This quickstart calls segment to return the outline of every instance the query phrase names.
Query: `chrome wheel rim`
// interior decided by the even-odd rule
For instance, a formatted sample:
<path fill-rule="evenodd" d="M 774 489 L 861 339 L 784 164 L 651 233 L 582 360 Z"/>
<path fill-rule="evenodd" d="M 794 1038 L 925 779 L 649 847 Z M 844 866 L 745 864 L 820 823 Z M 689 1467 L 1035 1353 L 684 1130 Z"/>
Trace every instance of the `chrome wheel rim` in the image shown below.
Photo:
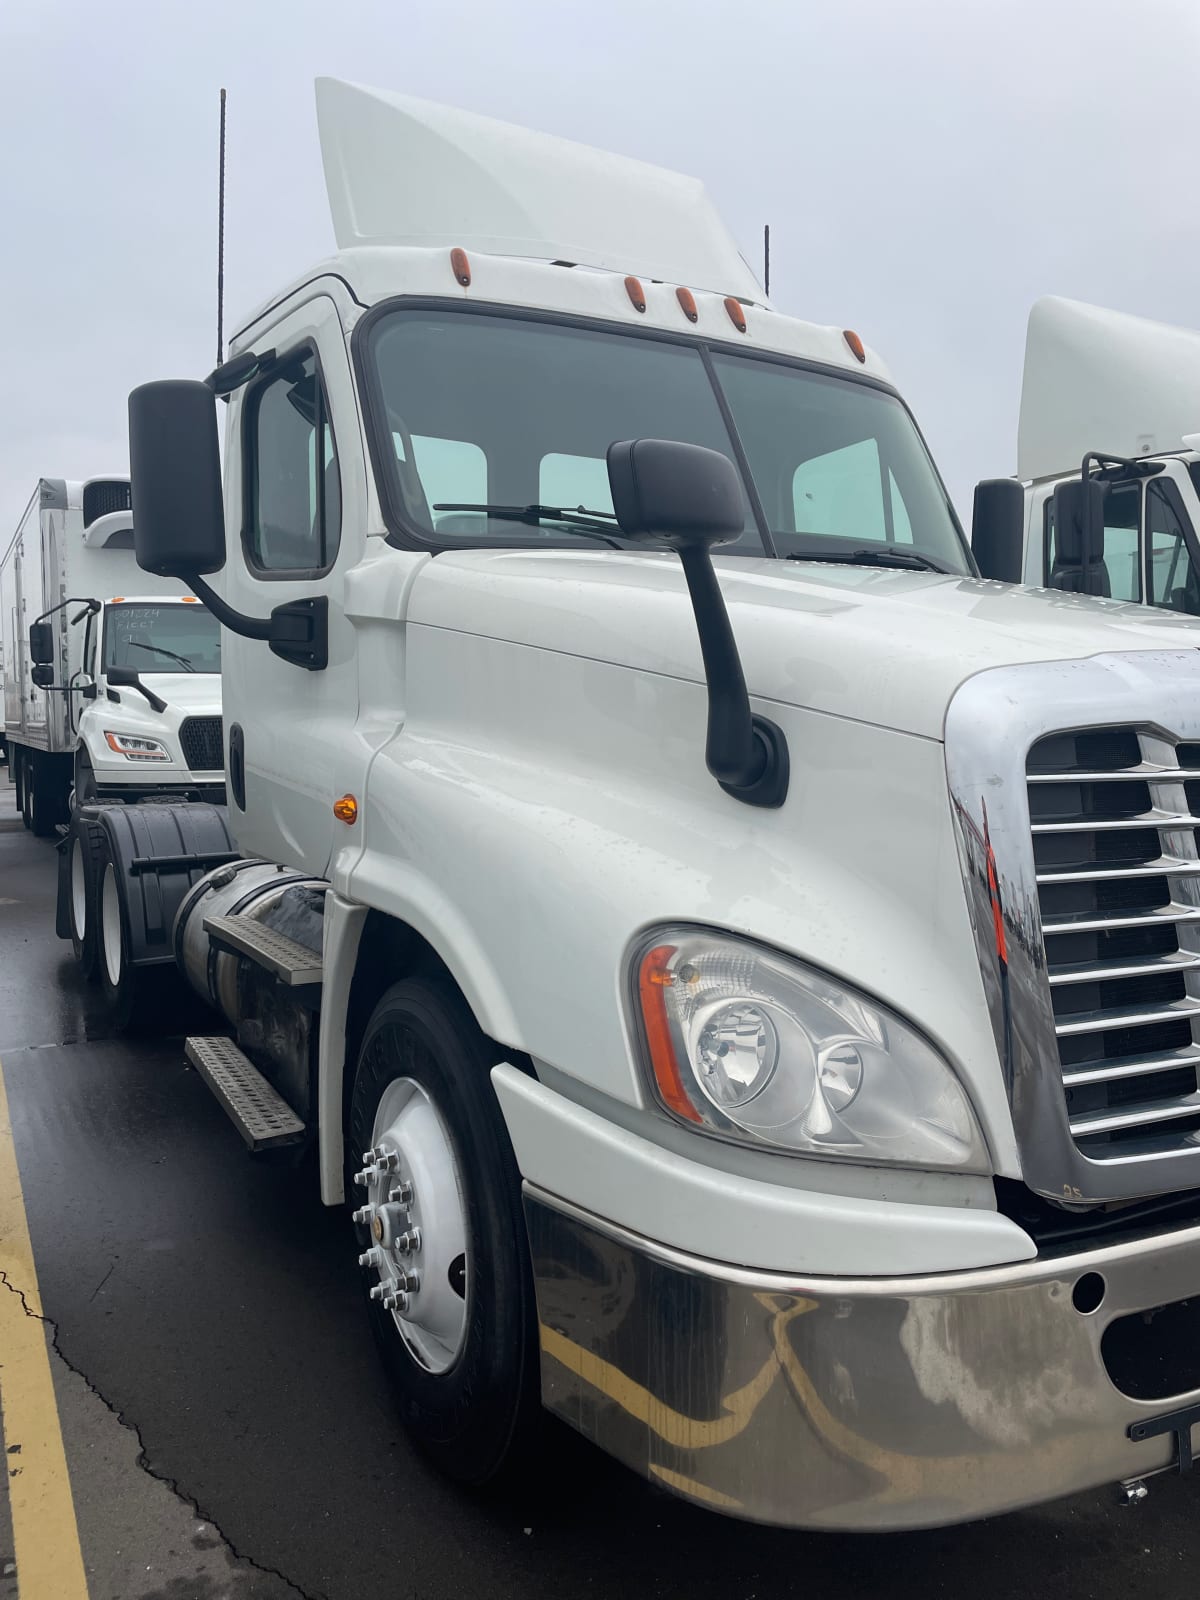
<path fill-rule="evenodd" d="M 101 931 L 106 971 L 111 985 L 114 989 L 119 986 L 122 969 L 121 931 L 120 908 L 115 876 L 111 863 L 105 862 L 101 896 Z"/>
<path fill-rule="evenodd" d="M 358 1260 L 372 1275 L 371 1297 L 389 1312 L 411 1357 L 435 1376 L 451 1370 L 465 1346 L 470 1310 L 470 1282 L 465 1188 L 450 1134 L 425 1087 L 410 1078 L 399 1078 L 388 1085 L 381 1098 L 372 1128 L 372 1149 L 363 1155 L 364 1165 L 354 1181 L 367 1200 L 353 1216 L 370 1234 L 370 1246 Z"/>
<path fill-rule="evenodd" d="M 87 903 L 86 882 L 83 849 L 80 837 L 76 835 L 72 843 L 71 862 L 71 898 L 72 916 L 76 938 L 81 941 L 85 936 L 87 924 Z"/>

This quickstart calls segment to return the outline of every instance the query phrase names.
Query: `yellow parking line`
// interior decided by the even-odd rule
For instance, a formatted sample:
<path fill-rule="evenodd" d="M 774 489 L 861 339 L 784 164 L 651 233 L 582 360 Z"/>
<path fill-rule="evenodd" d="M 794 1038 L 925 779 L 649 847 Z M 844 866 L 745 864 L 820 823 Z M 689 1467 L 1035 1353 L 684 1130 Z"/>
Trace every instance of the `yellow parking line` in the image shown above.
<path fill-rule="evenodd" d="M 88 1593 L 51 1370 L 36 1275 L 10 1121 L 2 1067 L 0 1063 L 0 1271 L 5 1275 L 0 1287 L 0 1416 L 6 1453 L 0 1457 L 7 1475 L 19 1600 L 87 1600 Z"/>

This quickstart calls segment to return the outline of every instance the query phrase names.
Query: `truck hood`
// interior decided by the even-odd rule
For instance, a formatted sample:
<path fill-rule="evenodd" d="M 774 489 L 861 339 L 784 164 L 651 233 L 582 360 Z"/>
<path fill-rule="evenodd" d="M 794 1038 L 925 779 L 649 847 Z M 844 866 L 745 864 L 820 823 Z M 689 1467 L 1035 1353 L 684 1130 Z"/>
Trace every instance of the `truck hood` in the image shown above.
<path fill-rule="evenodd" d="M 186 715 L 220 715 L 222 710 L 221 678 L 219 673 L 157 673 L 140 671 L 139 676 L 146 687 L 168 702 L 169 706 Z M 121 690 L 123 696 L 139 702 L 145 707 L 146 703 L 135 689 Z"/>
<path fill-rule="evenodd" d="M 1195 649 L 1200 643 L 1198 622 L 1139 606 L 941 574 L 763 559 L 718 558 L 716 563 L 752 695 L 940 740 L 947 706 L 961 683 L 980 671 L 1003 665 L 1085 658 L 1108 652 Z M 548 651 L 596 659 L 667 676 L 704 681 L 693 615 L 678 560 L 666 552 L 475 550 L 443 553 L 422 566 L 411 596 L 410 622 L 497 638 Z"/>

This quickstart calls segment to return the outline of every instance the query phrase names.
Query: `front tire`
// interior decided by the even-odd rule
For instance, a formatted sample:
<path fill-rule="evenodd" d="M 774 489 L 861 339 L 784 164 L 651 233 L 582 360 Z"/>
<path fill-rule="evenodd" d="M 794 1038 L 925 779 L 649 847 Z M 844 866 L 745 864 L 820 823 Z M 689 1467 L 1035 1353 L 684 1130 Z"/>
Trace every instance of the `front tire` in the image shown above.
<path fill-rule="evenodd" d="M 472 1487 L 496 1482 L 520 1469 L 540 1420 L 537 1319 L 517 1165 L 489 1076 L 495 1056 L 458 991 L 445 977 L 434 975 L 404 980 L 386 992 L 369 1022 L 359 1054 L 347 1123 L 346 1192 L 354 1198 L 358 1253 L 371 1254 L 363 1274 L 372 1331 L 397 1396 L 403 1422 L 419 1448 L 447 1475 Z M 364 1167 L 363 1153 L 378 1149 L 385 1157 Z"/>

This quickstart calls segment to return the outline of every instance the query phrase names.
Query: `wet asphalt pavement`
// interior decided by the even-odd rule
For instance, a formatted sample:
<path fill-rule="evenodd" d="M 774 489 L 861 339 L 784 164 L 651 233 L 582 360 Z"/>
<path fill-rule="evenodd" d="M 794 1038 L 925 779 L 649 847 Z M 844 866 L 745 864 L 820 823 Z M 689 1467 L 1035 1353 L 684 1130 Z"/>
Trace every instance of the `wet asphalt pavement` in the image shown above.
<path fill-rule="evenodd" d="M 79 982 L 68 945 L 53 936 L 54 847 L 23 832 L 0 767 L 0 1049 L 32 1242 L 53 1349 L 54 1376 L 91 1600 L 272 1600 L 292 1594 L 334 1600 L 448 1600 L 452 1597 L 686 1596 L 691 1600 L 872 1596 L 1099 1597 L 1190 1592 L 1200 1556 L 1200 1483 L 1161 1478 L 1144 1506 L 1128 1512 L 1099 1492 L 989 1523 L 931 1533 L 859 1538 L 792 1534 L 740 1525 L 671 1500 L 563 1431 L 551 1429 L 544 1468 L 512 1501 L 490 1503 L 447 1486 L 415 1455 L 397 1425 L 370 1346 L 344 1217 L 320 1206 L 314 1170 L 252 1160 L 202 1082 L 183 1062 L 181 1038 L 131 1042 L 107 1037 L 98 992 Z M 12 1587 L 10 1526 L 0 1492 L 0 1600 L 55 1600 Z"/>

